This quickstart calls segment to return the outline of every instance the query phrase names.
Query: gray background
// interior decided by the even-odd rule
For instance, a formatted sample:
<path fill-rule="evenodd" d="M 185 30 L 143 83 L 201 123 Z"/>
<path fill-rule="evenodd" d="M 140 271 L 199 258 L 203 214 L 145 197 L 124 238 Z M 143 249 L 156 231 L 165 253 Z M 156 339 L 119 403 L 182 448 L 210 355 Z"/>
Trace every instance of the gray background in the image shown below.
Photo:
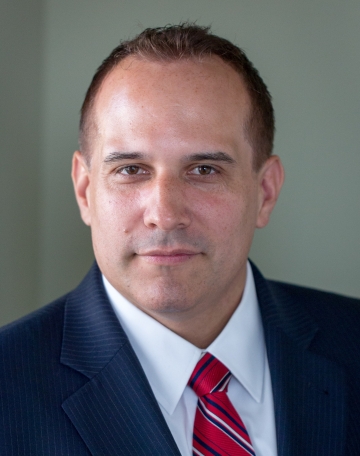
<path fill-rule="evenodd" d="M 86 89 L 96 68 L 120 39 L 131 37 L 146 27 L 197 19 L 199 24 L 211 24 L 214 32 L 233 41 L 243 48 L 260 71 L 273 96 L 277 119 L 276 153 L 282 157 L 286 170 L 286 183 L 269 227 L 257 232 L 251 256 L 266 276 L 360 297 L 359 262 L 360 207 L 359 203 L 360 139 L 360 2 L 356 0 L 191 0 L 0 0 L 1 83 L 0 166 L 0 269 L 0 324 L 6 323 L 74 288 L 93 260 L 89 229 L 81 224 L 74 198 L 69 174 L 72 153 L 77 147 L 78 112 Z"/>

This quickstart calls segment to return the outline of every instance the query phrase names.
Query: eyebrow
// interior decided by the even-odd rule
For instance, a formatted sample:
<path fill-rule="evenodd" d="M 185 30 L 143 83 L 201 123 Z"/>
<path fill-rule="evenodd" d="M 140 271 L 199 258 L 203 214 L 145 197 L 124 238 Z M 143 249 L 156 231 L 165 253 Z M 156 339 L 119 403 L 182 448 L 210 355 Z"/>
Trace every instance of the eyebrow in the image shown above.
<path fill-rule="evenodd" d="M 138 152 L 112 152 L 105 157 L 104 162 L 106 163 L 110 163 L 125 160 L 140 160 L 146 158 L 146 155 L 142 153 Z"/>
<path fill-rule="evenodd" d="M 183 161 L 189 162 L 198 161 L 213 161 L 224 162 L 232 164 L 237 162 L 229 155 L 223 152 L 204 152 L 202 153 L 197 153 L 188 155 L 183 157 Z M 125 160 L 143 160 L 149 157 L 147 155 L 140 152 L 112 152 L 105 157 L 104 162 L 107 163 L 111 163 L 120 161 Z"/>
<path fill-rule="evenodd" d="M 197 153 L 186 156 L 185 159 L 187 161 L 202 161 L 206 160 L 213 161 L 219 161 L 228 163 L 233 164 L 237 162 L 229 155 L 223 152 L 205 152 L 203 153 Z"/>

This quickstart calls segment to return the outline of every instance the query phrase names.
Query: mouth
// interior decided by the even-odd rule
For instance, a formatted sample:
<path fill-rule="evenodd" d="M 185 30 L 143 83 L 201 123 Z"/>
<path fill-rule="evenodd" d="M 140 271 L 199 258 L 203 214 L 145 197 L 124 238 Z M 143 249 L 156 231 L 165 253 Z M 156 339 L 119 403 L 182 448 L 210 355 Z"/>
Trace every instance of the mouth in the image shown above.
<path fill-rule="evenodd" d="M 192 250 L 179 248 L 181 249 L 157 249 L 138 253 L 137 255 L 142 259 L 148 263 L 159 265 L 174 265 L 186 262 L 191 260 L 202 254 Z"/>

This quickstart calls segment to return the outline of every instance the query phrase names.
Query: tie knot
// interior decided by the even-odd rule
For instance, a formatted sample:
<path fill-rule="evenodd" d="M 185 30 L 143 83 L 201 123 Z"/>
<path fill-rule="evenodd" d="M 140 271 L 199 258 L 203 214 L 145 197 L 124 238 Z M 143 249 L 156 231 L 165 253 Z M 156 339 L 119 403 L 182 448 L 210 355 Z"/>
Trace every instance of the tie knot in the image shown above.
<path fill-rule="evenodd" d="M 196 366 L 189 380 L 188 384 L 199 397 L 216 392 L 223 391 L 227 392 L 227 387 L 231 377 L 231 373 L 227 367 L 225 366 L 210 353 L 205 353 Z"/>

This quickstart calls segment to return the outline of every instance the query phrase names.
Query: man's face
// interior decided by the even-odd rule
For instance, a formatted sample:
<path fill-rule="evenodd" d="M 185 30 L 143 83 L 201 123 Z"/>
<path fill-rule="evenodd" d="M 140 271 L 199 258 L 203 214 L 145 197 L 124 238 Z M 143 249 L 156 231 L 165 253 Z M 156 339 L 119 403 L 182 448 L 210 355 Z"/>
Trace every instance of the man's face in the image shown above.
<path fill-rule="evenodd" d="M 244 125 L 250 110 L 250 101 L 240 76 L 218 58 L 206 58 L 200 62 L 192 60 L 163 63 L 127 57 L 105 79 L 96 98 L 94 113 L 97 131 L 91 152 L 91 165 L 89 169 L 80 153 L 75 153 L 73 173 L 76 194 L 84 222 L 91 226 L 95 256 L 102 272 L 112 285 L 132 303 L 153 316 L 166 315 L 170 318 L 181 318 L 185 315 L 198 315 L 211 309 L 234 306 L 240 301 L 246 275 L 246 262 L 255 228 L 265 225 L 275 201 L 269 203 L 269 183 L 264 182 L 273 162 L 268 163 L 257 173 L 252 167 L 253 151 L 244 134 Z"/>

